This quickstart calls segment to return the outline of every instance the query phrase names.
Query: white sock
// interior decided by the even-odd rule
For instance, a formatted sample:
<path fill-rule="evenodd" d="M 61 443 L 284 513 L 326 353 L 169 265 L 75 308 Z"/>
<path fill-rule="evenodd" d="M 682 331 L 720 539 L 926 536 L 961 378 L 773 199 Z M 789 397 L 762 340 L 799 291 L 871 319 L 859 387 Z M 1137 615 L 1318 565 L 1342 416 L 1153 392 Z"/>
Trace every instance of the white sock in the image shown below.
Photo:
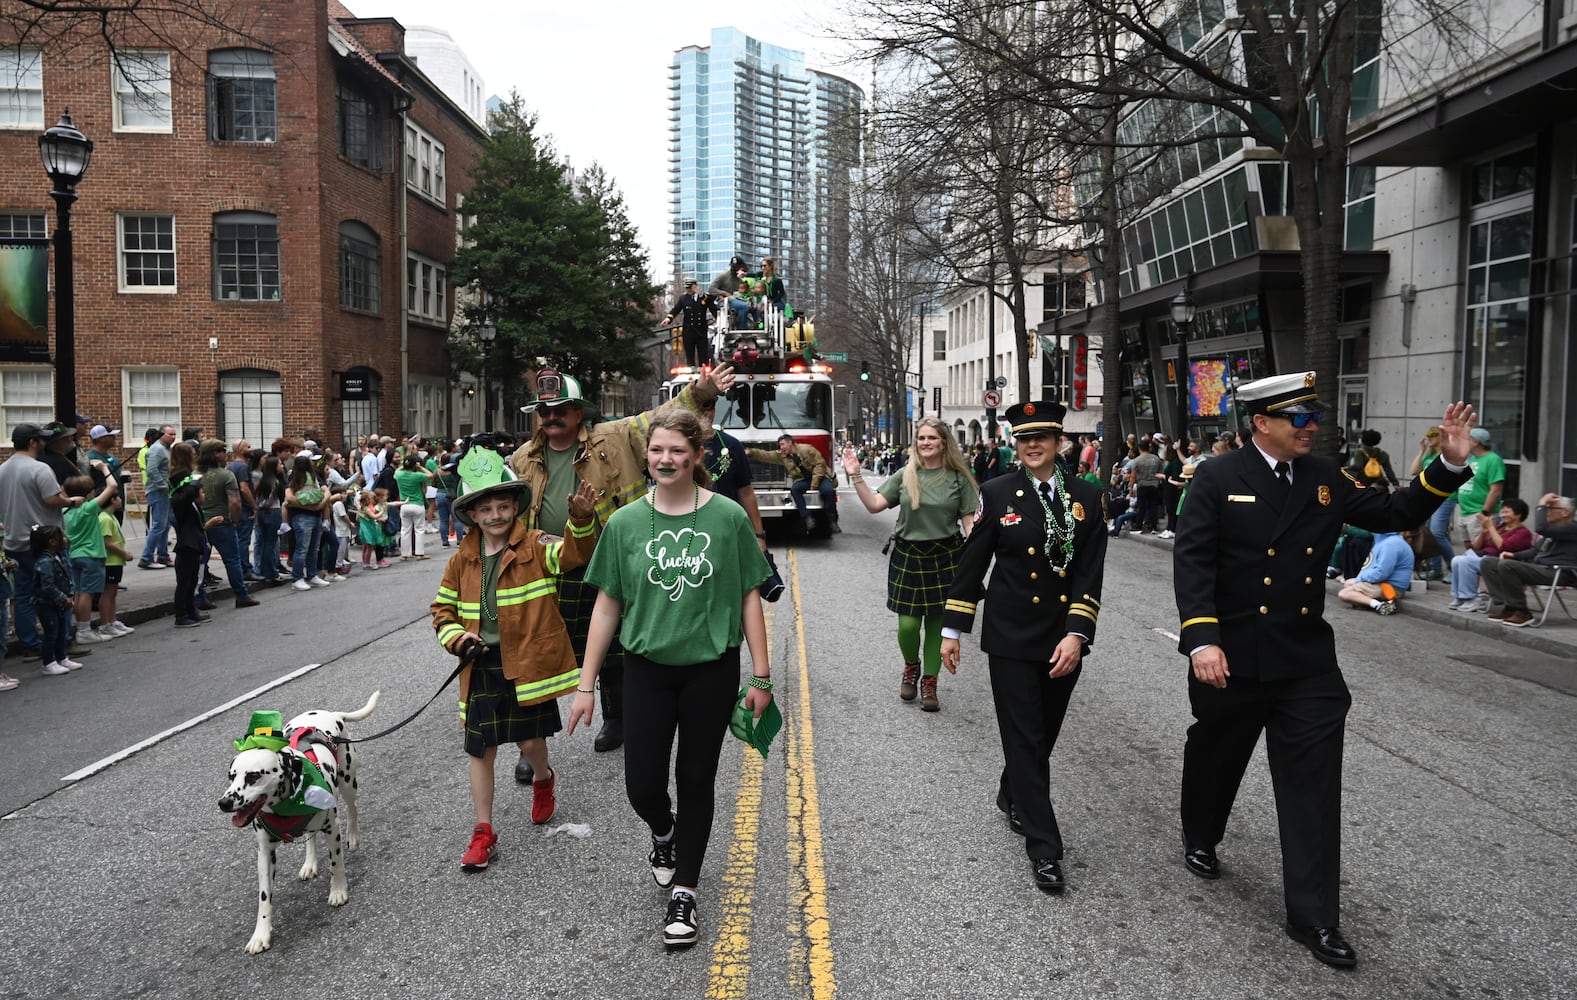
<path fill-rule="evenodd" d="M 1369 607 L 1376 610 L 1381 607 L 1382 601 L 1375 599 L 1370 599 L 1369 603 Z"/>
<path fill-rule="evenodd" d="M 676 823 L 675 825 L 666 836 L 652 836 L 655 843 L 667 843 L 671 842 L 676 832 Z"/>
<path fill-rule="evenodd" d="M 698 896 L 697 891 L 693 889 L 687 889 L 678 887 L 674 887 L 671 891 L 671 897 L 676 897 L 682 894 L 690 895 L 693 900 Z"/>

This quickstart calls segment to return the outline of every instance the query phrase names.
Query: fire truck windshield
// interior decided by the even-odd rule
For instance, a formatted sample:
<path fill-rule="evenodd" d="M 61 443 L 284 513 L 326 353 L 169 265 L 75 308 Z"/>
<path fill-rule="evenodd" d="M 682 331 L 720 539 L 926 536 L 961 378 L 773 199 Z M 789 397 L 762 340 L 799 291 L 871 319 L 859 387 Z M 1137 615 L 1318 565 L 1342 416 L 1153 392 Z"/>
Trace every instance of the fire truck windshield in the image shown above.
<path fill-rule="evenodd" d="M 782 430 L 830 430 L 832 426 L 831 403 L 831 386 L 823 382 L 758 382 L 738 382 L 730 390 L 727 398 L 719 401 L 717 412 L 718 426 L 729 430 L 751 428 Z"/>

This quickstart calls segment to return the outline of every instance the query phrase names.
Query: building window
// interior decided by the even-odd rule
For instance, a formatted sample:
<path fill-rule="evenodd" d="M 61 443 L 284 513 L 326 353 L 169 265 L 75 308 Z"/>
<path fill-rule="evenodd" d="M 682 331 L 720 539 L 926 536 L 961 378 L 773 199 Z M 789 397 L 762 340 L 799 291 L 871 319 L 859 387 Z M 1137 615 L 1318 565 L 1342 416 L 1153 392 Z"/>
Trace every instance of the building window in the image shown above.
<path fill-rule="evenodd" d="M 947 329 L 935 329 L 933 332 L 933 360 L 938 361 L 942 361 L 946 359 L 947 349 Z"/>
<path fill-rule="evenodd" d="M 443 144 L 416 125 L 408 123 L 406 127 L 405 178 L 408 187 L 441 205 L 445 203 L 445 150 Z"/>
<path fill-rule="evenodd" d="M 381 310 L 381 256 L 378 236 L 368 227 L 355 221 L 348 221 L 340 225 L 340 303 L 342 307 L 375 313 Z"/>
<path fill-rule="evenodd" d="M 1466 293 L 1466 364 L 1467 399 L 1475 405 L 1482 425 L 1491 432 L 1508 467 L 1507 495 L 1515 495 L 1525 408 L 1526 361 L 1533 244 L 1533 151 L 1527 148 L 1474 166 L 1471 197 L 1474 207 L 1469 227 Z"/>
<path fill-rule="evenodd" d="M 341 398 L 342 435 L 345 441 L 354 442 L 360 437 L 380 434 L 381 378 L 376 371 L 364 367 L 357 367 L 343 373 L 366 386 L 365 395 L 354 399 Z"/>
<path fill-rule="evenodd" d="M 447 325 L 448 320 L 446 298 L 446 270 L 443 265 L 411 253 L 407 260 L 407 312 L 412 318 L 439 325 Z"/>
<path fill-rule="evenodd" d="M 176 292 L 176 259 L 174 241 L 174 218 L 170 215 L 121 215 L 117 218 L 119 234 L 119 289 L 124 292 Z"/>
<path fill-rule="evenodd" d="M 372 100 L 342 84 L 337 89 L 339 144 L 339 154 L 353 163 L 372 170 L 380 169 L 382 165 L 380 136 L 381 130 L 376 107 Z"/>
<path fill-rule="evenodd" d="M 1559 491 L 1565 497 L 1577 496 L 1577 286 L 1568 288 L 1567 312 L 1568 336 L 1566 344 L 1566 379 L 1562 454 Z M 1577 227 L 1571 231 L 1571 259 L 1577 259 Z M 1577 223 L 1577 194 L 1571 201 L 1571 223 Z"/>
<path fill-rule="evenodd" d="M 180 384 L 179 370 L 172 368 L 138 367 L 122 369 L 122 398 L 124 402 L 124 424 L 128 443 L 148 428 L 161 427 L 166 424 L 181 427 Z"/>
<path fill-rule="evenodd" d="M 10 47 L 0 49 L 0 128 L 43 128 L 44 122 L 41 50 L 36 47 Z"/>
<path fill-rule="evenodd" d="M 0 369 L 0 420 L 7 429 L 28 421 L 42 426 L 54 420 L 53 371 L 51 367 L 26 367 L 6 366 Z M 5 446 L 9 447 L 9 438 L 5 438 Z"/>
<path fill-rule="evenodd" d="M 219 391 L 221 438 L 229 443 L 242 438 L 254 443 L 269 442 L 284 436 L 282 383 L 278 372 L 253 369 L 240 369 L 219 373 Z"/>
<path fill-rule="evenodd" d="M 415 377 L 408 382 L 406 394 L 407 418 L 405 426 L 408 430 L 426 437 L 444 437 L 448 434 L 446 407 L 448 385 L 444 380 Z"/>
<path fill-rule="evenodd" d="M 214 296 L 219 299 L 276 301 L 280 299 L 280 250 L 277 222 L 275 216 L 258 213 L 235 212 L 215 215 L 214 238 Z"/>
<path fill-rule="evenodd" d="M 208 62 L 208 111 L 210 139 L 223 142 L 274 142 L 277 138 L 276 84 L 273 57 L 270 53 L 247 49 L 226 49 L 210 52 Z"/>
<path fill-rule="evenodd" d="M 172 130 L 170 54 L 166 51 L 152 50 L 117 50 L 112 57 L 115 122 L 115 130 L 134 131 L 168 132 Z"/>
<path fill-rule="evenodd" d="M 47 237 L 46 218 L 43 214 L 3 213 L 0 217 L 0 240 L 35 239 L 43 239 Z"/>
<path fill-rule="evenodd" d="M 1382 36 L 1382 0 L 1359 0 L 1355 8 L 1354 67 L 1351 85 L 1350 121 L 1358 121 L 1378 109 Z"/>
<path fill-rule="evenodd" d="M 1347 191 L 1345 203 L 1345 237 L 1344 250 L 1373 250 L 1375 216 L 1375 166 L 1351 166 L 1347 172 Z"/>

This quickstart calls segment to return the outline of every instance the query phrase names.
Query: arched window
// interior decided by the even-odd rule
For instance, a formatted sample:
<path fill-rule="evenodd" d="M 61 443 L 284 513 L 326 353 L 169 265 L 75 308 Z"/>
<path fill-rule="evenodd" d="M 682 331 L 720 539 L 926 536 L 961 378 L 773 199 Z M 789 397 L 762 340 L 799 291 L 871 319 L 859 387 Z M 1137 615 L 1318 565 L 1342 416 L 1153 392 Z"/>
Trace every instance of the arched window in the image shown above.
<path fill-rule="evenodd" d="M 282 381 L 278 372 L 256 369 L 233 369 L 219 373 L 219 422 L 222 438 L 229 444 L 241 438 L 266 447 L 267 443 L 284 435 Z"/>
<path fill-rule="evenodd" d="M 379 238 L 373 230 L 359 222 L 347 221 L 340 224 L 340 303 L 342 307 L 376 313 L 381 311 L 381 255 Z"/>

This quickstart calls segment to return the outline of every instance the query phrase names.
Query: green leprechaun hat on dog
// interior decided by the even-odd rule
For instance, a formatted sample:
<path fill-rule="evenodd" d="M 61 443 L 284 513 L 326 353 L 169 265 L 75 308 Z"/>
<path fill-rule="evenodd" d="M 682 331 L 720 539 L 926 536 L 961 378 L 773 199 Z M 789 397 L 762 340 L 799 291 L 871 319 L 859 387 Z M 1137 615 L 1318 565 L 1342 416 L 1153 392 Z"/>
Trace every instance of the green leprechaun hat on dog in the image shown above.
<path fill-rule="evenodd" d="M 247 728 L 247 733 L 243 738 L 233 741 L 237 752 L 253 749 L 264 749 L 277 752 L 288 744 L 283 732 L 282 714 L 276 711 L 254 711 Z"/>
<path fill-rule="evenodd" d="M 452 503 L 452 511 L 457 519 L 468 528 L 476 527 L 469 511 L 477 504 L 487 498 L 503 495 L 513 495 L 522 511 L 528 505 L 530 493 L 528 485 L 517 477 L 498 452 L 491 448 L 477 445 L 470 445 L 455 467 L 461 481 L 461 493 Z"/>

